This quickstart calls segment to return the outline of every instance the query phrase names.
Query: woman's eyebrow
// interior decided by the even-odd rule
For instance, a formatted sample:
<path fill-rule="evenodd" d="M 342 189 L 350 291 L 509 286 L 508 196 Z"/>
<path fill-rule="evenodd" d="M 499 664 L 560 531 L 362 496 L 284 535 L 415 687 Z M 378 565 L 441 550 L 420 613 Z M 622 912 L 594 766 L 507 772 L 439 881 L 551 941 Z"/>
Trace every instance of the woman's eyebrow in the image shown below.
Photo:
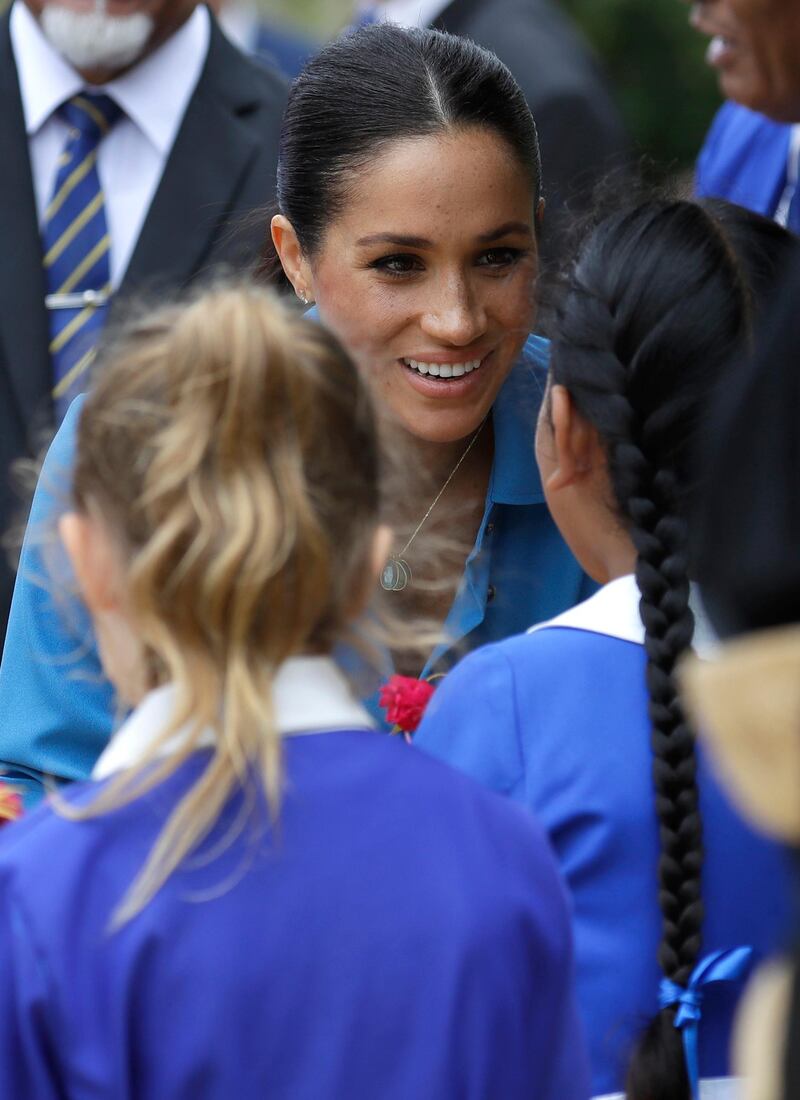
<path fill-rule="evenodd" d="M 434 247 L 434 243 L 429 239 L 416 236 L 388 232 L 369 235 L 358 239 L 356 243 L 359 248 L 381 244 L 422 249 Z M 475 239 L 479 244 L 500 239 L 511 234 L 520 234 L 533 238 L 533 231 L 530 225 L 521 221 L 510 221 L 486 233 L 480 235 Z"/>
<path fill-rule="evenodd" d="M 503 224 L 499 227 L 477 237 L 478 241 L 483 243 L 495 240 L 513 234 L 522 234 L 533 238 L 533 231 L 530 225 L 524 222 L 518 221 L 511 221 Z"/>
<path fill-rule="evenodd" d="M 428 248 L 433 247 L 433 242 L 428 239 L 414 236 L 405 235 L 390 233 L 380 233 L 361 238 L 355 243 L 359 246 L 366 246 L 378 244 L 389 244 L 407 247 L 422 248 Z"/>

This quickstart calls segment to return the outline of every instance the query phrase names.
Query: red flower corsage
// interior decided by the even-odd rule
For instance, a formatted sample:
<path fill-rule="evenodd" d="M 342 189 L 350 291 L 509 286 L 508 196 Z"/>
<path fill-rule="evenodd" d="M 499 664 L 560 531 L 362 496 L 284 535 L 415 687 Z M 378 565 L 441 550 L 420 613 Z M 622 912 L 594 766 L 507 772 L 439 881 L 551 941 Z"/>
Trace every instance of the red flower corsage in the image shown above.
<path fill-rule="evenodd" d="M 20 796 L 13 788 L 6 784 L 0 782 L 0 826 L 18 818 L 22 815 L 22 805 Z"/>
<path fill-rule="evenodd" d="M 379 704 L 386 712 L 387 720 L 396 727 L 395 732 L 400 731 L 408 735 L 413 734 L 419 726 L 429 701 L 435 690 L 434 685 L 427 681 L 399 675 L 393 675 L 382 688 L 379 697 Z"/>

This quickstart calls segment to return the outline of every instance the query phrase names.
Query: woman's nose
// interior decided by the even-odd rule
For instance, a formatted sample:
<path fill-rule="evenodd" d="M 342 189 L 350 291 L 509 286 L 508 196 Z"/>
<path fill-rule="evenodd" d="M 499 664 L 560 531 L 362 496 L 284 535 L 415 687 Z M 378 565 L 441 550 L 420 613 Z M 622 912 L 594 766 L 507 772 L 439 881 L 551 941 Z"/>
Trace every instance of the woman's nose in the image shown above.
<path fill-rule="evenodd" d="M 432 293 L 424 311 L 422 319 L 422 330 L 430 337 L 441 343 L 456 346 L 467 346 L 475 341 L 484 333 L 486 324 L 486 313 L 482 302 L 478 296 L 473 293 L 466 282 L 460 280 L 440 289 L 438 293 Z"/>

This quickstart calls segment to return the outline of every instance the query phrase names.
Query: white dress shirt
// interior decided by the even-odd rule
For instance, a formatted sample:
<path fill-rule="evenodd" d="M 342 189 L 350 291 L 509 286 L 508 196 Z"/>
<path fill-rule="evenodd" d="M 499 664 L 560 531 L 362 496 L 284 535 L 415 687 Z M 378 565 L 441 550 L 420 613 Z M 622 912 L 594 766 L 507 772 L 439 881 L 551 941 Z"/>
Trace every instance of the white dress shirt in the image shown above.
<path fill-rule="evenodd" d="M 800 185 L 800 124 L 795 124 L 791 130 L 787 166 L 786 185 L 774 215 L 774 220 L 783 227 L 787 227 L 791 206 Z"/>
<path fill-rule="evenodd" d="M 430 26 L 433 22 L 453 0 L 388 0 L 384 3 L 367 3 L 359 5 L 359 10 L 362 14 L 368 11 L 374 13 L 378 19 L 392 22 L 404 27 L 421 27 Z"/>
<path fill-rule="evenodd" d="M 96 167 L 105 195 L 106 216 L 111 240 L 110 267 L 112 285 L 120 285 L 186 110 L 207 58 L 211 21 L 206 7 L 200 5 L 183 25 L 151 55 L 118 78 L 102 86 L 91 86 L 88 90 L 110 94 L 125 113 L 101 142 Z M 15 0 L 11 14 L 11 41 L 17 67 L 40 227 L 57 176 L 57 161 L 67 142 L 68 124 L 53 113 L 66 100 L 88 87 L 81 77 L 50 43 L 22 0 Z"/>

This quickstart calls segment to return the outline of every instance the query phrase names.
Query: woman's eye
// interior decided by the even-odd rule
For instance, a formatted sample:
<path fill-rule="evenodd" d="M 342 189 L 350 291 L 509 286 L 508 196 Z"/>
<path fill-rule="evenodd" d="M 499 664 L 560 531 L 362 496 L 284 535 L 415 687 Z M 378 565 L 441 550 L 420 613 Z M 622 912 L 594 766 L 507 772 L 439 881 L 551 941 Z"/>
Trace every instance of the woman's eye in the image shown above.
<path fill-rule="evenodd" d="M 479 266 L 484 266 L 496 268 L 507 267 L 515 263 L 523 254 L 523 250 L 512 248 L 495 248 L 482 253 L 478 260 Z"/>
<path fill-rule="evenodd" d="M 395 276 L 402 276 L 412 274 L 423 269 L 423 264 L 417 256 L 402 254 L 386 256 L 372 262 L 369 266 L 383 273 Z"/>

